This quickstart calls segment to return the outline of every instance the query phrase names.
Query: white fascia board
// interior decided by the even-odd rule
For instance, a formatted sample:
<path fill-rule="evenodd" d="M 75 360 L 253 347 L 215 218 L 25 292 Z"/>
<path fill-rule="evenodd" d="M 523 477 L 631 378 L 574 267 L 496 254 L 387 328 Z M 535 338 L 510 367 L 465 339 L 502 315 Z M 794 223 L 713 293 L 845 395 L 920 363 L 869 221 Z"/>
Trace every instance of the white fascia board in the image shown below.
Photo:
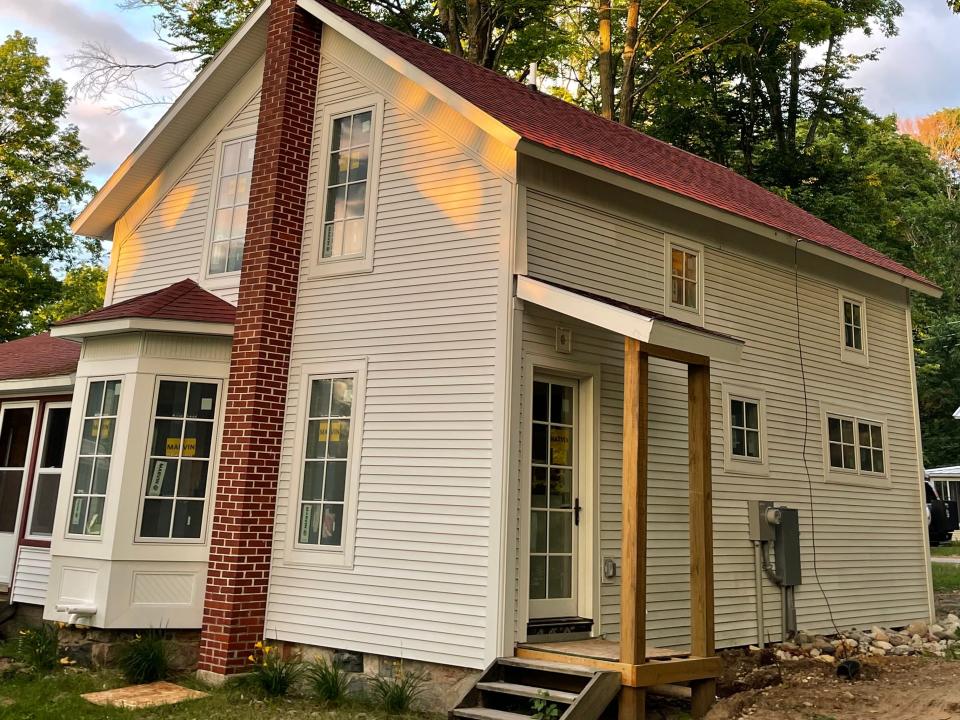
<path fill-rule="evenodd" d="M 736 363 L 741 359 L 743 342 L 676 325 L 668 320 L 646 316 L 541 282 L 525 276 L 517 276 L 516 296 L 520 299 L 642 342 L 709 357 L 713 359 Z"/>
<path fill-rule="evenodd" d="M 149 318 L 117 318 L 119 319 L 93 321 L 62 326 L 56 326 L 51 329 L 51 337 L 79 338 L 128 332 L 162 332 L 201 335 L 222 336 L 233 336 L 234 325 L 227 323 L 215 323 L 195 321 L 184 321 Z"/>
<path fill-rule="evenodd" d="M 0 381 L 0 395 L 8 396 L 12 394 L 35 393 L 52 393 L 58 391 L 71 391 L 75 383 L 75 374 L 67 374 L 37 378 L 15 379 Z"/>
<path fill-rule="evenodd" d="M 243 41 L 250 31 L 265 14 L 270 5 L 270 0 L 263 0 L 227 42 L 196 76 L 144 138 L 114 172 L 90 201 L 71 223 L 71 230 L 77 234 L 101 237 L 112 228 L 112 221 L 105 230 L 89 229 L 87 225 L 110 194 L 122 183 L 129 172 L 144 156 L 175 119 L 177 119 L 202 86 L 226 64 L 233 50 Z M 198 115 L 198 122 L 202 121 L 205 114 Z"/>
<path fill-rule="evenodd" d="M 482 130 L 509 148 L 516 148 L 521 139 L 520 135 L 446 86 L 378 42 L 355 26 L 313 0 L 298 0 L 298 6 L 387 65 L 427 91 L 459 113 Z"/>
<path fill-rule="evenodd" d="M 764 224 L 718 208 L 670 190 L 665 189 L 576 157 L 523 139 L 516 148 L 519 153 L 625 189 L 664 203 L 790 246 L 798 244 L 799 249 L 913 291 L 936 298 L 942 297 L 942 290 L 805 239 Z"/>

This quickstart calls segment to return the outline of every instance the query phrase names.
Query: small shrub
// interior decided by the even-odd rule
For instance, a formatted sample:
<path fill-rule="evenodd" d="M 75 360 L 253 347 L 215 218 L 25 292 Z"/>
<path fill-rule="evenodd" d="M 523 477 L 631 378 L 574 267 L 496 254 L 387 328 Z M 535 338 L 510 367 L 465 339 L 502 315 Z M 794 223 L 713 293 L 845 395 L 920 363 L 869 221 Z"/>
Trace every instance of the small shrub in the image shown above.
<path fill-rule="evenodd" d="M 134 684 L 144 684 L 166 679 L 169 673 L 170 666 L 168 645 L 164 633 L 160 630 L 152 629 L 142 634 L 138 634 L 123 647 L 119 659 L 119 664 L 122 672 L 127 681 Z"/>
<path fill-rule="evenodd" d="M 410 712 L 425 689 L 425 674 L 421 672 L 406 672 L 401 661 L 395 675 L 388 677 L 382 675 L 369 677 L 369 686 L 371 697 L 378 706 L 389 714 L 404 714 Z"/>
<path fill-rule="evenodd" d="M 254 653 L 249 656 L 248 660 L 252 663 L 251 680 L 264 694 L 275 697 L 285 695 L 300 676 L 304 669 L 299 657 L 283 658 L 277 647 L 258 641 L 255 647 Z"/>
<path fill-rule="evenodd" d="M 538 693 L 539 697 L 531 700 L 532 716 L 533 720 L 557 720 L 560 715 L 560 710 L 557 704 L 549 701 L 550 695 L 548 691 L 542 690 Z"/>
<path fill-rule="evenodd" d="M 326 703 L 333 704 L 340 704 L 346 699 L 351 683 L 349 675 L 339 664 L 319 658 L 307 668 L 306 673 L 313 691 L 317 698 Z"/>
<path fill-rule="evenodd" d="M 44 623 L 38 626 L 21 629 L 18 636 L 15 651 L 16 659 L 32 671 L 39 672 L 52 670 L 59 665 L 59 629 L 56 625 Z"/>

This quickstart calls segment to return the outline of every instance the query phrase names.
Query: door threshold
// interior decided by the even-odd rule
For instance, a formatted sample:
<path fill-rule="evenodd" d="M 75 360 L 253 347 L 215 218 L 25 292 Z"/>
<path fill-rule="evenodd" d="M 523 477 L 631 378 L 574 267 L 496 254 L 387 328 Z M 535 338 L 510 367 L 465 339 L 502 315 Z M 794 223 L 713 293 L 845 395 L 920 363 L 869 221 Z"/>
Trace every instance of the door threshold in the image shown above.
<path fill-rule="evenodd" d="M 592 630 L 594 622 L 592 619 L 573 616 L 569 617 L 539 618 L 530 619 L 527 624 L 527 642 L 543 642 L 587 639 L 592 637 Z"/>

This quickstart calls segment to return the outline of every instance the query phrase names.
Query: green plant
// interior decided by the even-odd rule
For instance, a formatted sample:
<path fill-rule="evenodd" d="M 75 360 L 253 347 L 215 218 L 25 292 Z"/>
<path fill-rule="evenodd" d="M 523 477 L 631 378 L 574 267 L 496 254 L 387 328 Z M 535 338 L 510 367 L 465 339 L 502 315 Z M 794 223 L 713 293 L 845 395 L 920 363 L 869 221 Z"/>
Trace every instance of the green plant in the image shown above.
<path fill-rule="evenodd" d="M 169 673 L 169 653 L 167 641 L 163 630 L 151 629 L 144 633 L 135 635 L 134 639 L 124 645 L 119 658 L 119 664 L 122 672 L 127 681 L 134 684 L 143 684 L 165 679 Z"/>
<path fill-rule="evenodd" d="M 37 626 L 24 628 L 19 631 L 15 653 L 16 659 L 30 669 L 36 672 L 48 671 L 54 669 L 59 664 L 59 628 L 55 625 L 45 623 Z"/>
<path fill-rule="evenodd" d="M 539 697 L 531 700 L 531 706 L 534 712 L 531 717 L 535 720 L 556 720 L 560 715 L 560 710 L 557 704 L 549 701 L 550 693 L 544 689 L 538 692 Z"/>
<path fill-rule="evenodd" d="M 404 668 L 401 660 L 393 676 L 378 675 L 369 678 L 369 688 L 371 697 L 378 706 L 389 714 L 405 714 L 412 710 L 417 701 L 425 689 L 425 672 L 407 672 Z"/>
<path fill-rule="evenodd" d="M 275 697 L 285 695 L 303 672 L 304 667 L 298 656 L 285 658 L 276 646 L 271 646 L 259 640 L 255 646 L 254 653 L 249 656 L 248 660 L 252 663 L 251 680 L 264 694 Z"/>
<path fill-rule="evenodd" d="M 314 694 L 325 703 L 336 704 L 342 703 L 346 698 L 350 688 L 351 680 L 349 674 L 338 664 L 334 662 L 328 662 L 322 658 L 318 658 L 305 670 Z"/>

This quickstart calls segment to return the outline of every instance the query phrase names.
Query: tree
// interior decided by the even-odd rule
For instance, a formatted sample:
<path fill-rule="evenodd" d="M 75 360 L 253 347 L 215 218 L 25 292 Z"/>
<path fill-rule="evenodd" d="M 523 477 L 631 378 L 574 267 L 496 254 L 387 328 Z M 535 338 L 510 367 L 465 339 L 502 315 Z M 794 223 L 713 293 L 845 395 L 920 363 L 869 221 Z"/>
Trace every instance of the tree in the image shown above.
<path fill-rule="evenodd" d="M 37 54 L 34 40 L 16 32 L 0 44 L 0 340 L 16 337 L 29 330 L 29 312 L 56 298 L 60 283 L 54 276 L 52 266 L 68 267 L 82 255 L 100 256 L 99 242 L 78 240 L 68 230 L 73 208 L 93 190 L 83 175 L 90 165 L 75 127 L 63 124 L 68 98 L 65 83 L 49 77 L 47 59 Z"/>
<path fill-rule="evenodd" d="M 30 322 L 31 328 L 36 331 L 47 329 L 56 322 L 102 307 L 104 298 L 107 275 L 106 269 L 99 265 L 82 265 L 68 270 L 60 286 L 57 299 L 36 309 L 31 313 Z"/>
<path fill-rule="evenodd" d="M 944 109 L 930 115 L 916 119 L 902 121 L 897 125 L 901 131 L 915 138 L 929 149 L 932 155 L 944 168 L 952 180 L 954 186 L 960 185 L 960 108 Z M 951 193 L 955 192 L 956 188 L 952 186 Z"/>

